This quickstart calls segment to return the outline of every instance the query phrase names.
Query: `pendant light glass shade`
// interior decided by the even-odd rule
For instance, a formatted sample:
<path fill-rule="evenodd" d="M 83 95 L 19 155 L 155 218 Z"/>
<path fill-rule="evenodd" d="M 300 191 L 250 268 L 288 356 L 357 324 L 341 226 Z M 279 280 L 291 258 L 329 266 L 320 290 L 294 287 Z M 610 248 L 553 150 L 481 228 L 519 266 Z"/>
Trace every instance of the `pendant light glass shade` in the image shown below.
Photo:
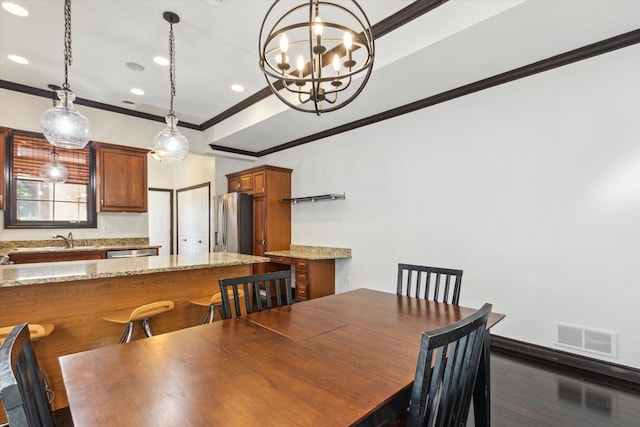
<path fill-rule="evenodd" d="M 157 156 L 160 162 L 170 164 L 181 162 L 187 156 L 189 149 L 189 144 L 187 139 L 177 128 L 178 119 L 174 114 L 168 114 L 165 119 L 167 126 L 155 135 L 153 142 L 153 150 Z"/>
<path fill-rule="evenodd" d="M 41 116 L 40 120 L 44 135 L 52 146 L 70 149 L 81 149 L 85 147 L 90 140 L 92 135 L 89 120 L 74 108 L 73 102 L 75 99 L 75 95 L 72 91 L 65 89 L 57 90 L 59 100 L 54 107 L 44 112 Z"/>
<path fill-rule="evenodd" d="M 45 164 L 41 167 L 39 172 L 41 177 L 45 182 L 58 183 L 62 183 L 66 182 L 69 173 L 67 168 L 63 165 L 57 162 L 57 154 L 55 150 L 51 152 L 51 162 Z"/>

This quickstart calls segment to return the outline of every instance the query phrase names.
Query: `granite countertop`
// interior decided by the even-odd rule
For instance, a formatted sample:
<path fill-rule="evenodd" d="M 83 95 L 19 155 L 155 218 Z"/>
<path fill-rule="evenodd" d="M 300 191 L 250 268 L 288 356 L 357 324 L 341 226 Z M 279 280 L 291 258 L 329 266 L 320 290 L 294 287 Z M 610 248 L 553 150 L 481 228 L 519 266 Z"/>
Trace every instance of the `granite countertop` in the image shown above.
<path fill-rule="evenodd" d="M 146 257 L 114 259 L 87 260 L 7 265 L 0 266 L 0 288 L 15 286 L 41 284 L 124 276 L 206 268 L 253 264 L 256 263 L 269 262 L 269 258 L 232 253 L 215 252 L 189 255 L 165 255 Z"/>
<path fill-rule="evenodd" d="M 321 247 L 317 246 L 290 245 L 290 250 L 276 251 L 270 251 L 265 253 L 266 256 L 273 256 L 294 258 L 314 260 L 337 259 L 351 258 L 351 249 L 346 248 Z"/>
<path fill-rule="evenodd" d="M 162 246 L 158 245 L 147 245 L 132 244 L 128 245 L 99 245 L 91 246 L 93 245 L 85 246 L 81 245 L 70 248 L 62 246 L 31 247 L 17 248 L 10 249 L 7 254 L 9 255 L 14 254 L 20 254 L 51 253 L 77 251 L 93 251 L 118 250 L 141 249 L 156 249 Z"/>

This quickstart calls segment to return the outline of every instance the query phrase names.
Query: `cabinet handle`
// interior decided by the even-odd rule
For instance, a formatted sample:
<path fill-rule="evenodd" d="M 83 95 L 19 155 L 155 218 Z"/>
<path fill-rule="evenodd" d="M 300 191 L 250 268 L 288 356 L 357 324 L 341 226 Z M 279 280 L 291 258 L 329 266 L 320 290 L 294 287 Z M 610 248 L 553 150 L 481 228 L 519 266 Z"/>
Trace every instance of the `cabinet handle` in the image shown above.
<path fill-rule="evenodd" d="M 262 240 L 261 243 L 263 245 L 267 244 L 266 243 L 266 240 Z"/>
<path fill-rule="evenodd" d="M 196 241 L 199 243 L 202 243 L 202 241 L 200 240 Z"/>
<path fill-rule="evenodd" d="M 183 242 L 186 242 L 188 240 L 186 239 L 182 239 Z"/>
<path fill-rule="evenodd" d="M 104 206 L 104 201 L 105 200 L 101 199 L 101 206 Z"/>
<path fill-rule="evenodd" d="M 4 203 L 3 202 L 3 195 L 0 195 L 0 204 Z"/>

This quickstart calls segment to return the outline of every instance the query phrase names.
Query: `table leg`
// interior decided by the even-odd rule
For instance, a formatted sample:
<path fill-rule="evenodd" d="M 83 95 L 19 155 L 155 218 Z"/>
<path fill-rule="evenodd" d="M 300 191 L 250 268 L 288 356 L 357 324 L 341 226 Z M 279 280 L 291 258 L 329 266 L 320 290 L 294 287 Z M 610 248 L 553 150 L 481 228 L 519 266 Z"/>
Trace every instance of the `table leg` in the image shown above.
<path fill-rule="evenodd" d="M 488 329 L 485 333 L 485 337 L 483 349 L 480 361 L 474 389 L 473 404 L 474 402 L 474 419 L 476 427 L 487 427 L 491 425 L 490 420 L 490 334 Z"/>

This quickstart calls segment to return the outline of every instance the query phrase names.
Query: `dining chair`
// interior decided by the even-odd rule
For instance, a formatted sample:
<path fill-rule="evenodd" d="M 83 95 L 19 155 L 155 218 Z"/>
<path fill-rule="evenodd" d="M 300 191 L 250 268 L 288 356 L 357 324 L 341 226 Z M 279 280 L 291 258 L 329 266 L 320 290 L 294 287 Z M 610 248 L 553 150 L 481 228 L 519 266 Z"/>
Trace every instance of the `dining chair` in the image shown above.
<path fill-rule="evenodd" d="M 468 415 L 470 404 L 474 391 L 474 386 L 487 334 L 486 325 L 492 308 L 492 304 L 486 303 L 475 313 L 450 325 L 423 333 L 420 350 L 407 418 L 407 427 L 426 426 L 465 426 Z"/>
<path fill-rule="evenodd" d="M 264 283 L 264 291 L 266 309 L 271 309 L 274 305 L 275 298 L 275 306 L 279 307 L 285 304 L 292 305 L 291 288 L 291 270 L 281 271 L 240 277 L 221 279 L 219 281 L 222 298 L 222 315 L 223 319 L 230 319 L 232 315 L 230 300 L 232 295 L 235 309 L 235 317 L 239 317 L 242 315 L 241 310 L 239 293 L 244 292 L 246 313 L 263 310 L 263 304 L 261 296 L 261 283 Z M 255 307 L 252 303 L 252 299 L 255 299 Z M 274 289 L 274 295 L 270 292 Z"/>
<path fill-rule="evenodd" d="M 30 330 L 25 322 L 13 328 L 0 346 L 0 397 L 10 426 L 22 427 L 41 426 L 47 427 L 55 425 L 54 418 L 47 395 L 45 385 L 44 376 L 39 368 L 30 337 Z"/>
<path fill-rule="evenodd" d="M 397 295 L 404 295 L 458 305 L 460 296 L 460 292 L 463 270 L 405 264 L 399 263 L 398 267 L 397 290 Z M 451 283 L 452 277 L 455 281 Z"/>

